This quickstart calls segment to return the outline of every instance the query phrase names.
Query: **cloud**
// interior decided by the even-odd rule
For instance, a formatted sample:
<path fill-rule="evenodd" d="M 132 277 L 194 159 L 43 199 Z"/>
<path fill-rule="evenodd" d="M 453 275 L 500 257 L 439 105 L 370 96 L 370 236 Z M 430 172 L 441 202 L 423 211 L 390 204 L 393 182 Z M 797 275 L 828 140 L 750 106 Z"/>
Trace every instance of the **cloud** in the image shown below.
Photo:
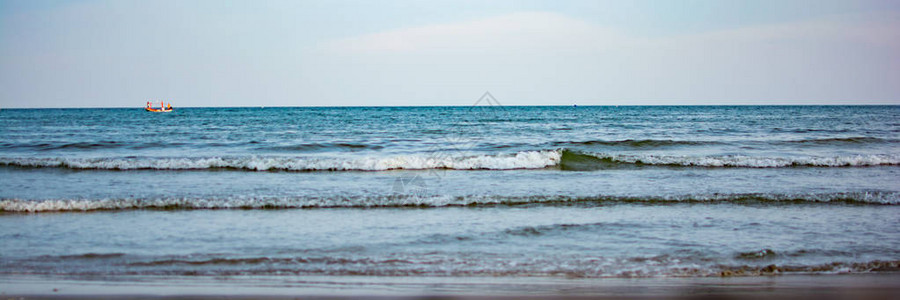
<path fill-rule="evenodd" d="M 578 99 L 599 104 L 612 103 L 657 104 L 692 103 L 714 104 L 727 103 L 853 103 L 857 100 L 893 103 L 900 101 L 900 88 L 890 82 L 900 80 L 900 13 L 877 13 L 846 15 L 689 34 L 654 37 L 639 36 L 621 28 L 605 27 L 560 14 L 541 12 L 521 12 L 483 19 L 402 29 L 328 41 L 320 44 L 318 49 L 333 70 L 367 78 L 381 86 L 404 86 L 418 96 L 459 98 L 459 91 L 477 95 L 477 89 L 489 89 L 525 104 L 566 104 Z M 377 91 L 373 89 L 366 94 L 377 98 Z"/>
<path fill-rule="evenodd" d="M 552 48 L 592 50 L 614 47 L 663 47 L 673 45 L 686 45 L 706 46 L 710 44 L 765 43 L 784 41 L 805 42 L 825 42 L 862 43 L 871 45 L 896 47 L 900 46 L 900 13 L 857 14 L 844 16 L 835 16 L 789 23 L 769 24 L 725 30 L 656 38 L 647 38 L 628 34 L 625 30 L 594 25 L 589 22 L 559 14 L 544 12 L 520 12 L 485 19 L 401 29 L 328 41 L 320 45 L 321 50 L 345 53 L 379 53 L 460 52 L 494 50 L 499 51 L 515 51 Z"/>
<path fill-rule="evenodd" d="M 595 26 L 585 21 L 554 13 L 540 12 L 520 12 L 495 17 L 448 24 L 433 25 L 403 29 L 329 41 L 322 44 L 320 49 L 345 53 L 419 53 L 423 52 L 462 53 L 493 51 L 514 52 L 563 47 L 568 48 L 601 47 L 605 44 L 620 43 L 625 37 L 613 30 Z"/>
<path fill-rule="evenodd" d="M 660 40 L 660 42 L 683 43 L 697 43 L 755 44 L 762 43 L 791 42 L 796 43 L 846 43 L 877 47 L 883 46 L 892 47 L 900 47 L 900 13 L 868 13 L 862 14 L 840 15 L 787 23 L 769 24 L 726 30 L 715 31 L 674 37 Z"/>

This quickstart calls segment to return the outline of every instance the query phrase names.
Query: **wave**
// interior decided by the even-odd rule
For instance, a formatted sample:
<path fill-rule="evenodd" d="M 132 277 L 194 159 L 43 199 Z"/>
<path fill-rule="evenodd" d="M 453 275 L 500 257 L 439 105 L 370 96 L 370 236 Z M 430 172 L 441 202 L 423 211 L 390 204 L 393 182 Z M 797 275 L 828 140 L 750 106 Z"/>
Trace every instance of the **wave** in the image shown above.
<path fill-rule="evenodd" d="M 370 265 L 386 265 L 413 264 L 412 261 L 397 259 L 387 259 L 379 260 L 363 258 L 318 257 L 288 257 L 284 258 L 266 257 L 250 257 L 248 258 L 214 258 L 202 260 L 176 259 L 170 259 L 129 263 L 129 266 L 160 266 L 183 265 L 243 265 L 266 264 L 318 264 L 341 265 L 359 265 L 363 264 Z"/>
<path fill-rule="evenodd" d="M 111 149 L 129 149 L 133 150 L 156 149 L 164 149 L 176 147 L 183 147 L 187 146 L 199 148 L 208 147 L 227 147 L 241 145 L 237 143 L 197 143 L 175 142 L 145 142 L 123 141 L 98 141 L 96 142 L 75 142 L 71 143 L 59 142 L 25 143 L 0 143 L 0 149 L 26 150 L 47 152 L 60 150 L 73 151 L 89 151 Z M 257 142 L 251 142 L 250 144 L 254 144 Z"/>
<path fill-rule="evenodd" d="M 85 254 L 71 255 L 67 255 L 59 256 L 59 258 L 64 259 L 102 259 L 115 258 L 122 257 L 126 255 L 125 253 L 83 253 Z"/>
<path fill-rule="evenodd" d="M 85 142 L 63 143 L 54 143 L 50 142 L 44 143 L 27 143 L 23 144 L 11 143 L 4 143 L 0 144 L 0 148 L 9 149 L 24 149 L 42 151 L 65 150 L 86 150 L 109 149 L 123 148 L 129 146 L 128 144 L 114 141 L 101 141 L 97 142 Z"/>
<path fill-rule="evenodd" d="M 896 143 L 900 141 L 893 139 L 885 139 L 870 137 L 847 137 L 843 138 L 833 138 L 811 139 L 793 140 L 778 142 L 774 143 L 781 144 L 804 144 L 827 145 L 867 144 L 870 143 Z"/>
<path fill-rule="evenodd" d="M 547 143 L 552 146 L 601 146 L 611 148 L 620 148 L 638 150 L 686 146 L 703 146 L 732 144 L 739 145 L 743 144 L 760 145 L 767 144 L 771 145 L 792 146 L 847 146 L 869 144 L 888 144 L 900 142 L 900 140 L 869 137 L 846 137 L 842 138 L 817 138 L 794 140 L 750 140 L 726 142 L 722 141 L 696 140 L 643 139 L 607 140 L 571 141 L 559 141 Z"/>
<path fill-rule="evenodd" d="M 70 142 L 0 143 L 0 149 L 18 149 L 38 151 L 74 150 L 85 151 L 108 149 L 131 149 L 136 150 L 190 146 L 196 148 L 219 147 L 254 146 L 256 150 L 283 151 L 296 151 L 300 152 L 332 150 L 346 150 L 350 151 L 367 150 L 380 150 L 385 146 L 361 143 L 339 142 L 306 143 L 279 145 L 262 145 L 257 141 L 222 143 L 151 142 L 137 141 L 95 141 L 93 142 Z M 720 145 L 732 143 L 766 144 L 788 146 L 847 146 L 868 144 L 893 143 L 900 143 L 900 140 L 859 136 L 861 137 L 827 138 L 817 138 L 794 140 L 755 140 L 730 142 L 701 140 L 640 139 L 609 140 L 567 141 L 558 141 L 543 143 L 539 145 L 554 147 L 602 146 L 609 148 L 615 148 L 635 150 L 642 150 L 686 146 L 697 146 Z M 489 148 L 499 149 L 526 146 L 521 143 L 500 143 L 496 144 L 487 144 Z"/>
<path fill-rule="evenodd" d="M 573 204 L 596 205 L 628 203 L 655 204 L 704 203 L 761 204 L 796 204 L 833 203 L 863 205 L 900 205 L 900 192 L 847 192 L 843 193 L 802 194 L 708 194 L 661 196 L 598 196 L 584 197 L 562 196 L 502 196 L 490 195 L 447 196 L 443 195 L 426 196 L 402 194 L 362 196 L 308 197 L 244 197 L 222 198 L 157 198 L 153 199 L 137 198 L 93 199 L 44 199 L 38 200 L 16 199 L 0 199 L 0 212 L 19 213 L 95 211 L 120 210 L 206 210 L 229 209 L 259 210 L 268 209 L 361 208 L 412 208 L 505 206 L 530 205 L 569 205 Z"/>
<path fill-rule="evenodd" d="M 276 146 L 260 147 L 256 149 L 262 150 L 283 151 L 308 151 L 331 150 L 344 150 L 353 151 L 369 149 L 370 150 L 376 150 L 384 148 L 383 146 L 351 143 L 302 143 L 304 144 L 286 145 Z"/>
<path fill-rule="evenodd" d="M 883 261 L 877 260 L 875 261 L 850 263 L 842 262 L 836 262 L 827 264 L 815 265 L 782 265 L 772 264 L 764 266 L 717 266 L 718 272 L 710 275 L 715 276 L 729 277 L 734 276 L 753 276 L 783 274 L 824 274 L 847 273 L 895 272 L 900 271 L 900 261 L 896 260 L 888 261 Z"/>
<path fill-rule="evenodd" d="M 600 146 L 619 147 L 640 149 L 681 146 L 712 145 L 721 144 L 720 142 L 712 141 L 699 141 L 677 140 L 665 140 L 645 139 L 641 140 L 628 139 L 624 140 L 616 140 L 612 141 L 602 140 L 580 141 L 560 141 L 549 143 L 554 146 L 566 146 L 570 145 L 581 146 Z"/>
<path fill-rule="evenodd" d="M 134 267 L 177 266 L 252 266 L 256 265 L 277 266 L 282 268 L 241 270 L 240 273 L 250 272 L 256 275 L 275 273 L 306 274 L 351 275 L 406 276 L 446 276 L 449 271 L 451 276 L 471 276 L 490 275 L 513 276 L 555 276 L 562 275 L 573 278 L 638 278 L 661 277 L 733 277 L 766 276 L 781 274 L 827 274 L 895 272 L 900 271 L 900 260 L 878 260 L 862 262 L 838 262 L 808 265 L 771 264 L 762 266 L 744 265 L 684 266 L 678 262 L 682 259 L 665 256 L 658 257 L 625 259 L 627 263 L 618 266 L 620 270 L 583 267 L 551 267 L 553 263 L 540 260 L 530 262 L 535 266 L 521 267 L 497 265 L 491 260 L 486 268 L 472 269 L 451 261 L 437 260 L 378 259 L 327 257 L 301 257 L 279 258 L 262 257 L 242 258 L 216 258 L 204 260 L 191 260 L 175 259 L 130 263 Z M 597 259 L 591 260 L 579 260 L 573 265 L 590 266 L 598 263 Z M 301 265 L 329 265 L 333 268 L 323 268 L 312 266 L 305 268 Z M 444 267 L 437 271 L 432 267 Z M 604 263 L 612 264 L 607 258 Z"/>
<path fill-rule="evenodd" d="M 609 154 L 584 152 L 565 149 L 525 151 L 508 154 L 500 154 L 465 156 L 452 156 L 442 152 L 427 154 L 378 157 L 373 156 L 341 158 L 337 157 L 295 157 L 273 156 L 207 157 L 124 157 L 78 158 L 59 157 L 43 158 L 0 157 L 0 166 L 27 168 L 60 168 L 82 170 L 204 170 L 218 169 L 254 171 L 366 171 L 448 169 L 455 170 L 508 170 L 556 168 L 579 171 L 628 168 L 654 166 L 677 167 L 783 168 L 788 167 L 859 167 L 900 165 L 900 154 L 851 155 L 824 157 L 811 156 L 797 157 L 766 157 L 731 155 L 717 156 L 680 156 L 645 154 Z"/>
<path fill-rule="evenodd" d="M 614 154 L 592 153 L 567 150 L 561 150 L 560 167 L 565 170 L 589 170 L 627 168 L 645 166 L 692 167 L 774 168 L 795 167 L 850 167 L 889 166 L 900 165 L 900 155 L 879 154 L 875 155 L 854 155 L 823 157 L 808 156 L 804 157 L 766 157 L 731 155 L 717 156 L 678 156 L 643 154 L 632 155 L 628 154 Z"/>
<path fill-rule="evenodd" d="M 378 257 L 332 255 L 290 256 L 251 256 L 229 257 L 220 255 L 207 255 L 148 257 L 133 256 L 124 261 L 121 256 L 102 257 L 126 268 L 110 269 L 85 273 L 81 271 L 78 275 L 109 275 L 119 273 L 149 275 L 211 276 L 234 275 L 317 275 L 416 276 L 564 276 L 568 278 L 641 278 L 664 277 L 742 277 L 799 274 L 834 274 L 895 272 L 900 271 L 900 260 L 838 261 L 801 264 L 778 262 L 767 264 L 723 264 L 709 263 L 709 259 L 686 256 L 659 255 L 648 257 L 605 257 L 601 256 L 585 257 L 538 257 L 518 262 L 515 257 L 470 256 L 465 259 L 436 255 L 393 255 Z M 71 258 L 50 256 L 38 259 L 56 264 Z M 32 268 L 30 272 L 41 274 L 43 270 Z M 59 269 L 46 270 L 59 275 Z"/>
<path fill-rule="evenodd" d="M 607 230 L 613 228 L 632 230 L 640 229 L 633 224 L 597 222 L 599 223 L 579 224 L 560 224 L 537 226 L 528 226 L 515 228 L 504 230 L 504 235 L 519 236 L 539 236 L 574 230 L 586 231 L 603 230 Z"/>
<path fill-rule="evenodd" d="M 539 169 L 557 165 L 561 155 L 560 151 L 550 150 L 548 151 L 526 151 L 505 155 L 462 156 L 455 157 L 448 156 L 443 153 L 435 153 L 431 155 L 416 155 L 384 157 L 336 158 L 301 157 L 262 157 L 258 156 L 236 157 L 203 157 L 169 158 L 129 157 L 111 158 L 0 158 L 0 165 L 30 168 L 55 168 L 117 170 L 182 170 L 227 169 L 258 171 L 378 171 L 402 169 L 421 170 L 430 169 L 486 170 Z"/>

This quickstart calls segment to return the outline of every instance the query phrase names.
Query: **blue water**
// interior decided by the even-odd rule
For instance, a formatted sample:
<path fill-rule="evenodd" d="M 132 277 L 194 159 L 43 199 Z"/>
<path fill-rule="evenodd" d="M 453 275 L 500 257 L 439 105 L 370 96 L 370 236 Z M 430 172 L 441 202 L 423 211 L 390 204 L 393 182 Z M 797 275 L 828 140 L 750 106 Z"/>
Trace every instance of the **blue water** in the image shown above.
<path fill-rule="evenodd" d="M 469 107 L 240 108 L 178 108 L 172 113 L 151 113 L 138 109 L 0 109 L 0 273 L 79 276 L 115 275 L 236 276 L 462 276 L 631 277 L 710 276 L 897 271 L 900 257 L 900 106 L 664 106 L 642 107 Z"/>

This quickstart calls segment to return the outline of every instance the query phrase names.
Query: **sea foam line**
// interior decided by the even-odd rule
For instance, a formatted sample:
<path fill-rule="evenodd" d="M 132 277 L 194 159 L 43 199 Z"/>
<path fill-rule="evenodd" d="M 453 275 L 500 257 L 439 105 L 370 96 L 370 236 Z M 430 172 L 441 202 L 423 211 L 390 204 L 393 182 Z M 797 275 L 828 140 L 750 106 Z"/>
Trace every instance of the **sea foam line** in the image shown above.
<path fill-rule="evenodd" d="M 412 155 L 385 157 L 334 158 L 312 157 L 268 157 L 256 156 L 234 157 L 200 157 L 166 158 L 131 157 L 105 158 L 0 158 L 0 165 L 37 168 L 47 167 L 77 169 L 134 170 L 148 169 L 171 170 L 232 169 L 258 171 L 280 170 L 291 171 L 378 171 L 400 169 L 448 169 L 469 170 L 484 169 L 501 170 L 524 169 L 540 169 L 558 164 L 561 152 L 554 150 L 526 151 L 511 154 L 468 156 L 422 155 Z"/>
<path fill-rule="evenodd" d="M 900 165 L 900 156 L 894 155 L 863 155 L 820 157 L 799 157 L 795 158 L 781 157 L 724 156 L 699 157 L 659 156 L 648 155 L 632 156 L 621 155 L 614 158 L 618 161 L 632 163 L 640 163 L 654 165 L 692 166 L 713 167 L 733 167 L 766 168 L 795 167 L 799 166 L 816 167 L 855 167 L 889 165 Z"/>
<path fill-rule="evenodd" d="M 525 196 L 469 195 L 461 196 L 439 195 L 409 195 L 405 194 L 357 196 L 311 197 L 243 197 L 221 198 L 165 198 L 149 199 L 131 198 L 109 199 L 42 199 L 38 200 L 18 199 L 0 199 L 0 212 L 12 212 L 17 213 L 97 211 L 104 210 L 168 210 L 269 209 L 354 208 L 389 208 L 414 207 L 421 208 L 508 205 L 543 204 L 547 205 L 579 203 L 589 204 L 620 203 L 665 204 L 687 203 L 782 204 L 813 203 L 839 203 L 885 205 L 900 205 L 900 192 L 846 192 L 842 193 L 801 194 L 711 194 L 648 196 L 619 196 L 613 195 L 579 196 L 543 195 Z"/>
<path fill-rule="evenodd" d="M 683 156 L 644 154 L 615 154 L 580 152 L 568 150 L 562 150 L 562 164 L 569 162 L 591 163 L 591 159 L 598 160 L 592 163 L 607 165 L 610 163 L 617 164 L 663 166 L 692 167 L 728 167 L 761 168 L 810 167 L 853 167 L 886 166 L 900 165 L 900 155 L 891 154 L 853 155 L 822 157 L 816 156 L 792 157 L 766 157 L 733 155 L 711 156 Z"/>
<path fill-rule="evenodd" d="M 57 168 L 111 170 L 189 170 L 226 169 L 256 171 L 378 171 L 402 169 L 415 170 L 431 169 L 486 170 L 540 169 L 573 163 L 596 165 L 598 169 L 637 165 L 712 167 L 774 168 L 795 167 L 847 167 L 892 166 L 900 165 L 900 154 L 851 155 L 824 157 L 809 156 L 801 157 L 712 156 L 681 156 L 638 154 L 613 154 L 580 152 L 563 149 L 556 150 L 524 151 L 515 153 L 467 156 L 431 155 L 404 155 L 384 157 L 369 156 L 345 158 L 323 157 L 244 156 L 236 157 L 115 157 L 93 158 L 63 158 L 59 157 L 43 158 L 0 157 L 0 166 L 31 168 Z"/>

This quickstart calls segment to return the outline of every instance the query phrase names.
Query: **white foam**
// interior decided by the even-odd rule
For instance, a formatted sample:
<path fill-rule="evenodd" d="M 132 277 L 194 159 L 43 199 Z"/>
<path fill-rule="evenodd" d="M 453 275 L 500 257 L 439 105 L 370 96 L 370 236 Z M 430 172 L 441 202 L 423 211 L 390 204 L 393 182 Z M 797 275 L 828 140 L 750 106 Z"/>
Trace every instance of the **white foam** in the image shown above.
<path fill-rule="evenodd" d="M 822 157 L 766 157 L 744 156 L 676 156 L 654 155 L 625 155 L 593 154 L 600 158 L 607 158 L 617 162 L 628 163 L 639 163 L 651 165 L 718 167 L 774 168 L 800 166 L 823 167 L 855 167 L 889 165 L 900 165 L 900 155 L 879 154 L 875 155 L 857 155 Z"/>
<path fill-rule="evenodd" d="M 175 198 L 145 199 L 59 199 L 37 200 L 5 199 L 0 201 L 0 211 L 11 212 L 46 212 L 143 209 L 177 209 L 181 210 L 204 209 L 285 209 L 300 208 L 367 207 L 408 207 L 412 206 L 435 207 L 458 205 L 466 205 L 474 203 L 501 203 L 503 199 L 487 197 L 413 196 L 406 195 L 387 195 L 367 197 L 295 198 L 274 198 L 238 197 L 223 199 L 212 198 L 208 199 Z"/>
<path fill-rule="evenodd" d="M 470 170 L 483 169 L 500 170 L 523 169 L 537 169 L 557 165 L 561 155 L 561 151 L 552 150 L 548 151 L 526 151 L 508 155 L 454 156 L 439 155 L 416 155 L 381 157 L 339 158 L 281 157 L 262 157 L 258 156 L 234 157 L 148 158 L 144 157 L 108 158 L 0 158 L 0 164 L 23 167 L 53 167 L 79 169 L 132 170 L 141 169 L 181 170 L 223 168 L 229 168 L 259 171 L 274 170 L 301 171 L 347 171 L 351 170 L 362 171 L 376 171 L 400 169 L 447 169 Z"/>
<path fill-rule="evenodd" d="M 361 196 L 309 197 L 243 197 L 213 198 L 105 199 L 54 199 L 40 200 L 6 199 L 0 200 L 0 212 L 33 212 L 151 209 L 172 209 L 181 210 L 204 209 L 277 209 L 322 208 L 428 207 L 468 206 L 473 205 L 509 205 L 584 202 L 639 202 L 649 203 L 708 202 L 712 203 L 725 202 L 783 202 L 798 201 L 827 203 L 832 202 L 847 202 L 865 204 L 900 205 L 900 192 L 848 192 L 843 193 L 779 194 L 714 194 L 635 196 L 607 196 L 601 195 L 585 197 L 537 195 L 529 196 L 468 195 L 461 196 L 400 194 Z"/>
<path fill-rule="evenodd" d="M 24 167 L 48 167 L 80 169 L 127 170 L 152 169 L 161 170 L 195 170 L 225 168 L 258 171 L 278 170 L 293 171 L 377 171 L 401 169 L 416 170 L 428 169 L 489 170 L 540 169 L 559 165 L 564 150 L 525 151 L 509 154 L 466 156 L 450 156 L 439 153 L 431 155 L 424 154 L 377 157 L 372 156 L 347 158 L 325 157 L 242 156 L 238 157 L 120 157 L 98 158 L 14 158 L 0 157 L 0 165 Z M 620 163 L 673 166 L 772 168 L 801 166 L 818 167 L 854 167 L 900 165 L 900 154 L 854 155 L 823 157 L 810 156 L 802 157 L 713 156 L 675 156 L 642 154 L 638 155 L 620 154 L 590 153 L 590 155 Z"/>

